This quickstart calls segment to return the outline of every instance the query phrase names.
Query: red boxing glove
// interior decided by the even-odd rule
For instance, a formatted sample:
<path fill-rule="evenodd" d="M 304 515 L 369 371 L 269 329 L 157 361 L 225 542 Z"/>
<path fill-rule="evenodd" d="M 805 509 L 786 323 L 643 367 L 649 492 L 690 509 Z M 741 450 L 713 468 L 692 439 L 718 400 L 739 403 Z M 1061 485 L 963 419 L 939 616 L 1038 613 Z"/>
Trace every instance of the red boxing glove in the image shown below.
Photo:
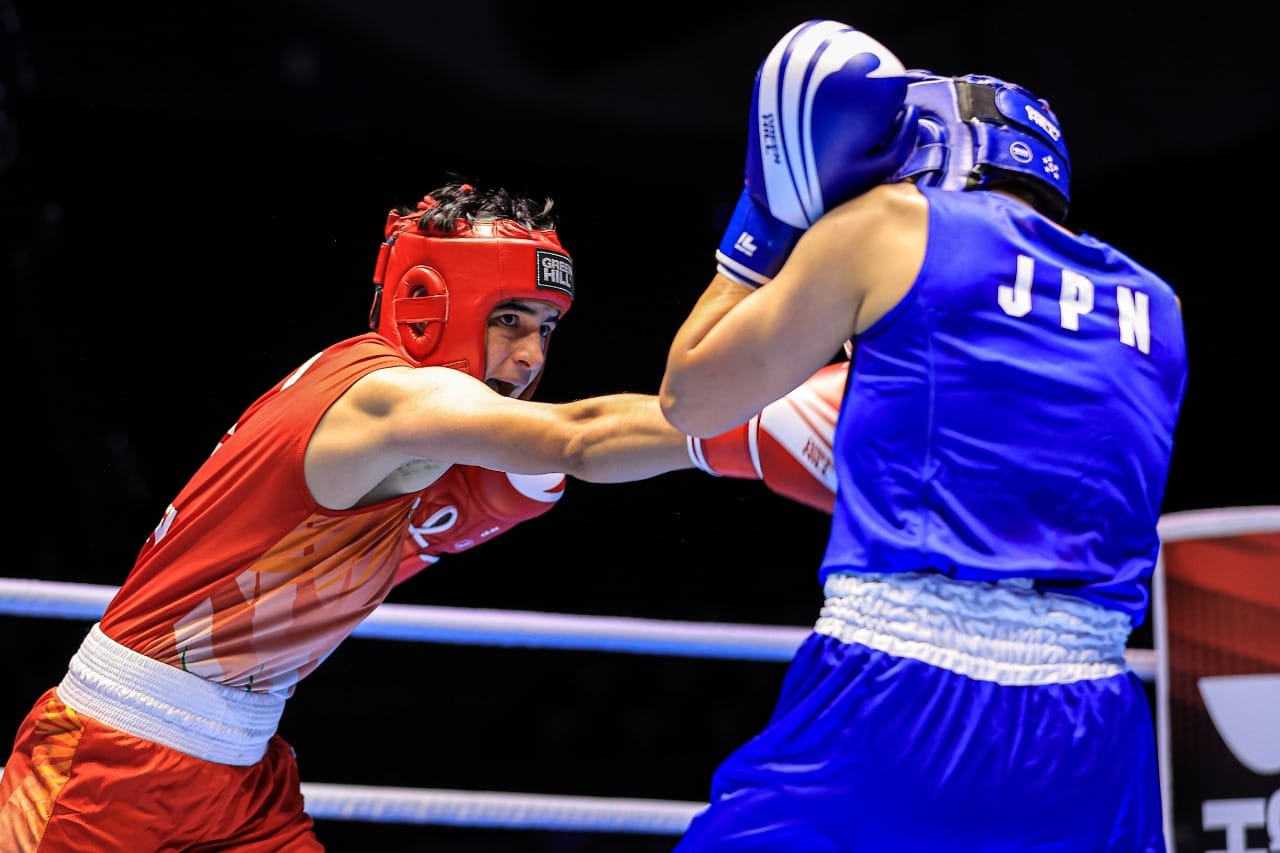
<path fill-rule="evenodd" d="M 562 473 L 534 475 L 511 474 L 475 466 L 454 465 L 420 496 L 411 513 L 408 535 L 402 545 L 401 559 L 394 583 L 399 584 L 438 561 L 442 554 L 461 552 L 503 533 L 521 522 L 544 514 L 561 498 L 567 479 Z"/>
<path fill-rule="evenodd" d="M 696 467 L 712 475 L 761 480 L 775 493 L 828 513 L 833 511 L 836 483 L 832 446 L 835 427 L 847 378 L 849 362 L 840 362 L 826 366 L 784 397 L 770 404 L 746 423 L 719 435 L 705 439 L 689 436 L 687 440 L 690 457 Z"/>

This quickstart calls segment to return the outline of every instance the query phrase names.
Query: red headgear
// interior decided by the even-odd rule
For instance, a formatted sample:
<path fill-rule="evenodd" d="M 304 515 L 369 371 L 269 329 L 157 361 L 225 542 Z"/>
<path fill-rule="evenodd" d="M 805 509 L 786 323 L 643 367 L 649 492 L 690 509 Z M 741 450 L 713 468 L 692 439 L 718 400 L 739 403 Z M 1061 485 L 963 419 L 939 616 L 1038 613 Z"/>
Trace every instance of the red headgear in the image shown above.
<path fill-rule="evenodd" d="M 537 299 L 555 304 L 564 316 L 574 297 L 572 261 L 553 231 L 531 230 L 508 219 L 477 221 L 456 220 L 454 230 L 418 230 L 424 204 L 417 213 L 402 215 L 393 210 L 389 215 L 374 274 L 375 291 L 369 326 L 394 344 L 415 364 L 454 367 L 484 381 L 486 366 L 486 330 L 489 315 L 498 304 L 511 299 Z M 522 396 L 528 397 L 532 384 Z"/>

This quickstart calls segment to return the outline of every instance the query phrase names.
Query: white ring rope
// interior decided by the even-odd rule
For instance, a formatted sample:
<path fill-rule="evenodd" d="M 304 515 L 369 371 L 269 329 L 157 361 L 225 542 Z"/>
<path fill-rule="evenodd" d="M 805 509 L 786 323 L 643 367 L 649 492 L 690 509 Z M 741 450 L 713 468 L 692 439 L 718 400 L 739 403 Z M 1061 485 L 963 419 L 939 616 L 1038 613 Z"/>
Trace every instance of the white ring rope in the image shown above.
<path fill-rule="evenodd" d="M 683 834 L 693 816 L 708 804 L 704 802 L 522 794 L 460 790 L 441 790 L 302 783 L 306 812 L 315 819 L 327 819 L 538 830 L 581 831 L 669 835 Z"/>
<path fill-rule="evenodd" d="M 352 636 L 428 642 L 605 651 L 783 662 L 790 659 L 810 628 L 659 620 L 383 603 L 357 627 Z M 612 799 L 511 793 L 392 788 L 303 783 L 307 811 L 313 818 L 423 824 L 443 824 L 531 829 L 680 835 L 705 802 Z M 98 618 L 117 589 L 111 586 L 0 578 L 0 614 L 93 620 Z M 1130 649 L 1125 654 L 1135 672 L 1148 681 L 1156 669 L 1153 651 Z"/>
<path fill-rule="evenodd" d="M 702 623 L 383 603 L 354 631 L 353 636 L 428 642 L 587 650 L 787 662 L 811 628 L 717 623 Z M 572 831 L 680 835 L 706 802 L 613 798 L 434 789 L 417 789 L 312 783 L 301 783 L 308 813 L 318 819 Z M 90 620 L 99 618 L 118 587 L 0 577 L 0 614 Z M 1188 511 L 1162 517 L 1159 530 L 1164 541 L 1280 530 L 1280 506 Z M 1126 649 L 1126 660 L 1144 682 L 1156 679 L 1156 652 L 1145 649 Z"/>
<path fill-rule="evenodd" d="M 705 623 L 618 617 L 600 617 L 490 609 L 393 604 L 383 603 L 354 630 L 352 637 L 498 646 L 513 646 L 780 662 L 788 662 L 811 628 L 723 623 Z M 0 614 L 93 620 L 99 618 L 116 590 L 114 586 L 0 578 Z M 1148 682 L 1154 675 L 1154 651 L 1128 648 L 1126 658 L 1137 675 Z"/>
<path fill-rule="evenodd" d="M 681 835 L 695 814 L 708 804 L 704 802 L 530 794 L 484 791 L 385 787 L 302 782 L 301 787 L 307 814 L 315 820 L 327 819 L 384 823 L 464 826 L 468 827 L 668 835 Z"/>
<path fill-rule="evenodd" d="M 588 650 L 788 662 L 810 628 L 689 622 L 383 603 L 357 627 L 352 636 L 427 642 Z M 316 820 L 322 819 L 589 832 L 680 835 L 705 802 L 539 795 L 516 793 L 302 783 L 307 811 Z M 23 579 L 0 578 L 0 614 L 88 620 L 98 619 L 118 588 L 113 586 Z M 1125 656 L 1139 676 L 1149 680 L 1156 669 L 1153 651 L 1129 649 Z"/>

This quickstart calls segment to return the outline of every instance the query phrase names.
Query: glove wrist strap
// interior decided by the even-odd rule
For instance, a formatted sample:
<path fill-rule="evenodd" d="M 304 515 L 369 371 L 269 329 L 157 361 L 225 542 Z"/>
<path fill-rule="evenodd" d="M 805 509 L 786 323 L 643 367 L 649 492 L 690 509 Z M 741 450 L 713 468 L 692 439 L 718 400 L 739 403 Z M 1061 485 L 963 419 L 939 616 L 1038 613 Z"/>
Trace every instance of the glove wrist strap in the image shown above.
<path fill-rule="evenodd" d="M 782 267 L 803 232 L 790 226 L 773 216 L 752 197 L 749 192 L 743 190 L 716 254 L 718 272 L 740 283 L 755 288 L 769 282 Z"/>
<path fill-rule="evenodd" d="M 694 467 L 706 473 L 717 477 L 722 476 L 709 466 L 702 451 L 702 444 L 701 440 L 693 436 L 686 436 L 686 446 L 689 457 Z"/>

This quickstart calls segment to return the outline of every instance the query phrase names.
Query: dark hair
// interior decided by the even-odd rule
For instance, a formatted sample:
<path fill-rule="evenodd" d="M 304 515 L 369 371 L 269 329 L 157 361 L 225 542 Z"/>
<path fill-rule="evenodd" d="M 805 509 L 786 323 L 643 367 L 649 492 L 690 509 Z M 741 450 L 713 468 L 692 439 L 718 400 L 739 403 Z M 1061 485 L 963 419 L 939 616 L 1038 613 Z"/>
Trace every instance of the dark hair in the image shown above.
<path fill-rule="evenodd" d="M 1044 183 L 1010 172 L 1001 177 L 994 178 L 981 188 L 991 190 L 1002 190 L 1017 197 L 1045 216 L 1057 222 L 1064 222 L 1066 218 L 1066 206 L 1061 198 L 1056 196 L 1046 189 Z"/>
<path fill-rule="evenodd" d="M 556 230 L 556 221 L 552 211 L 555 202 L 549 197 L 540 201 L 516 195 L 505 189 L 478 189 L 461 180 L 454 180 L 430 191 L 416 208 L 401 208 L 400 215 L 412 215 L 421 211 L 418 223 L 420 230 L 452 231 L 457 220 L 462 219 L 468 222 L 488 220 L 511 220 L 530 230 Z"/>

